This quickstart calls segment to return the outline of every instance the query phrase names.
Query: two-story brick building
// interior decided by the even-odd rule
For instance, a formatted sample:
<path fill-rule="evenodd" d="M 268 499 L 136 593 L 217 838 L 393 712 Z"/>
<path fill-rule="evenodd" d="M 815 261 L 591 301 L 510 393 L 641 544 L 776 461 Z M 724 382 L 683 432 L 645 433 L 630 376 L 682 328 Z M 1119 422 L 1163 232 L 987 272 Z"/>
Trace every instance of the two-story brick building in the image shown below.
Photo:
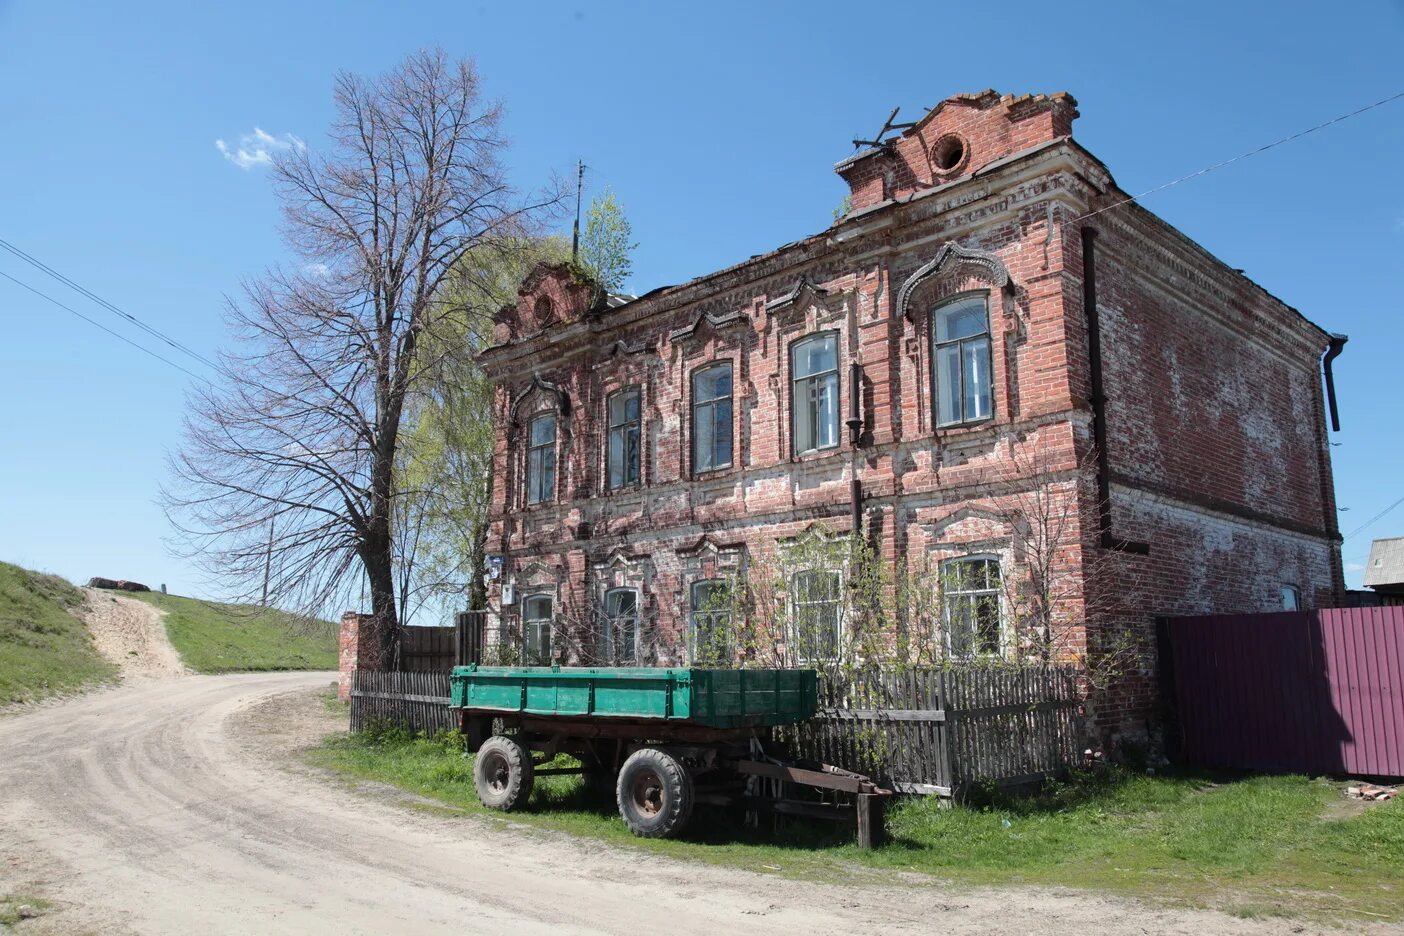
<path fill-rule="evenodd" d="M 711 621 L 709 600 L 752 562 L 808 539 L 842 539 L 855 530 L 891 560 L 961 569 L 964 586 L 936 612 L 951 652 L 1005 654 L 1019 643 L 1008 627 L 1001 584 L 1022 575 L 1007 503 L 1010 492 L 1038 485 L 1072 500 L 1077 535 L 1059 551 L 1064 568 L 1083 569 L 1086 590 L 1117 590 L 1129 612 L 1100 614 L 1076 594 L 1060 596 L 1062 611 L 1089 635 L 1114 629 L 1146 634 L 1155 615 L 1263 610 L 1332 602 L 1343 587 L 1320 365 L 1331 336 L 1125 195 L 1102 163 L 1071 137 L 1077 104 L 1068 94 L 1008 96 L 990 91 L 948 98 L 897 137 L 843 160 L 835 169 L 851 188 L 851 211 L 823 232 L 720 271 L 635 298 L 604 296 L 560 267 L 538 267 L 497 322 L 497 343 L 480 358 L 498 385 L 491 551 L 503 558 L 489 601 L 495 638 L 541 660 L 636 659 L 644 664 L 684 662 Z M 816 608 L 824 627 L 844 627 L 842 569 L 799 569 L 781 599 Z M 1145 673 L 1128 675 L 1097 707 L 1103 724 L 1135 729 L 1150 709 L 1153 688 Z M 616 623 L 601 633 L 579 631 L 598 609 Z M 1110 551 L 1121 559 L 1115 567 L 1092 560 Z"/>

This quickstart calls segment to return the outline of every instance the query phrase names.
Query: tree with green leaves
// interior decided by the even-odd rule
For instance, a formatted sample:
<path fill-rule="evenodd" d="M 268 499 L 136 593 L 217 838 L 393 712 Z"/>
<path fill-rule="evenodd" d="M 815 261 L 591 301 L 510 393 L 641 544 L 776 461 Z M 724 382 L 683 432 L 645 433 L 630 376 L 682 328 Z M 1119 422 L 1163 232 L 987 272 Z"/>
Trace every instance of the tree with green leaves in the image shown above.
<path fill-rule="evenodd" d="M 593 198 L 587 212 L 585 228 L 580 238 L 580 253 L 577 263 L 583 273 L 601 287 L 611 291 L 621 290 L 632 272 L 631 254 L 637 245 L 632 239 L 632 226 L 611 190 L 606 189 L 602 194 Z"/>

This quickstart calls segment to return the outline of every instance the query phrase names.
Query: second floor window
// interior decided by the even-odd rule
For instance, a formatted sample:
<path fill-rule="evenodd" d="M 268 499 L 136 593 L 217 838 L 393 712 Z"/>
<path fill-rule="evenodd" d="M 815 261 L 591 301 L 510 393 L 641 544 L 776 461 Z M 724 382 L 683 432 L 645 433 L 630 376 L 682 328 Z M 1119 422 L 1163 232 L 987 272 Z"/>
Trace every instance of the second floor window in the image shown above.
<path fill-rule="evenodd" d="M 692 381 L 692 441 L 694 474 L 731 466 L 732 461 L 732 366 L 728 361 L 701 368 L 694 373 Z"/>
<path fill-rule="evenodd" d="M 839 382 L 836 334 L 828 333 L 801 339 L 791 346 L 793 429 L 793 452 L 797 455 L 838 446 L 839 437 Z"/>
<path fill-rule="evenodd" d="M 988 313 L 985 296 L 965 296 L 936 308 L 932 315 L 932 349 L 936 422 L 939 427 L 983 420 L 992 416 L 992 368 Z"/>
<path fill-rule="evenodd" d="M 549 665 L 551 661 L 551 648 L 553 609 L 553 599 L 548 595 L 528 596 L 523 603 L 523 662 L 527 665 Z"/>
<path fill-rule="evenodd" d="M 640 394 L 637 388 L 618 392 L 609 397 L 607 406 L 608 414 L 608 488 L 614 489 L 638 483 L 640 479 L 640 437 L 641 419 Z"/>
<path fill-rule="evenodd" d="M 635 663 L 639 613 L 638 605 L 639 591 L 631 588 L 615 588 L 605 594 L 605 625 L 602 643 L 602 650 L 605 661 L 610 664 Z"/>
<path fill-rule="evenodd" d="M 792 599 L 794 619 L 793 634 L 797 659 L 802 662 L 834 661 L 839 657 L 841 650 L 842 597 L 840 572 L 832 570 L 815 570 L 797 573 L 792 580 Z"/>
<path fill-rule="evenodd" d="M 530 422 L 527 461 L 527 504 L 533 504 L 554 500 L 556 483 L 556 416 L 552 412 L 534 417 Z"/>

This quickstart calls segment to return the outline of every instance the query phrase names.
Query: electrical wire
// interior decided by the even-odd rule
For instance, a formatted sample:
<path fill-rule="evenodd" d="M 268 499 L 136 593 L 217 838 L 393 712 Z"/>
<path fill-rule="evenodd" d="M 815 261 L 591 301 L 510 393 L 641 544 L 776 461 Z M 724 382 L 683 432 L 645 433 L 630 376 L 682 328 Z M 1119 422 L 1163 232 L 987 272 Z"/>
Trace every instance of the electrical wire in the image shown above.
<path fill-rule="evenodd" d="M 1356 535 L 1404 503 L 1404 497 L 1401 497 L 1374 516 L 1344 536 L 1342 540 L 1349 539 Z"/>
<path fill-rule="evenodd" d="M 124 336 L 56 299 L 0 270 L 0 276 L 82 319 L 116 338 L 162 362 L 198 380 L 208 383 L 206 378 Z"/>
<path fill-rule="evenodd" d="M 148 334 L 175 349 L 212 368 L 217 368 L 218 364 L 127 312 L 2 238 L 0 238 L 0 247 L 18 257 L 51 277 L 75 290 L 104 308 L 134 324 Z"/>
<path fill-rule="evenodd" d="M 1076 223 L 1141 199 L 1197 177 L 1204 175 L 1278 146 L 1295 140 L 1404 97 L 1404 92 L 1400 92 L 1317 125 L 1297 132 L 1272 142 L 1209 166 L 1131 197 L 1122 200 L 1077 218 L 1072 223 Z"/>

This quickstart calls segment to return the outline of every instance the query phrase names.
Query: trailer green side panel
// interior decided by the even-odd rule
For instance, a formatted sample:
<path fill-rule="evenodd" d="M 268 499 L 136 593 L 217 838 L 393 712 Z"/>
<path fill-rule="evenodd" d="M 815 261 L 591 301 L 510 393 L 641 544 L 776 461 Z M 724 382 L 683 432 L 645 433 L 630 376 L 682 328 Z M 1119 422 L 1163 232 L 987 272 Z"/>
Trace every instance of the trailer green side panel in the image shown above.
<path fill-rule="evenodd" d="M 611 719 L 654 719 L 722 728 L 787 724 L 812 718 L 817 704 L 817 674 L 811 670 L 721 670 L 685 668 L 491 667 L 475 665 L 453 669 L 451 706 L 483 712 Z"/>

